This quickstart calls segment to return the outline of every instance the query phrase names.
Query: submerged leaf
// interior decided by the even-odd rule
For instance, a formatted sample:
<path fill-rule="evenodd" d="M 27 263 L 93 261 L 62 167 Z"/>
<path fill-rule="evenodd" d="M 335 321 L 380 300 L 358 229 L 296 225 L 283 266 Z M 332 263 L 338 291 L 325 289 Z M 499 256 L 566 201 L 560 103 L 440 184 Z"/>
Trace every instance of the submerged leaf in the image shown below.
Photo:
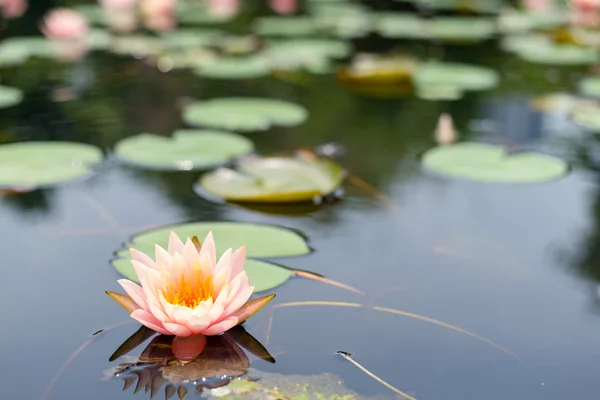
<path fill-rule="evenodd" d="M 343 168 L 332 160 L 326 159 L 304 160 L 296 158 L 286 158 L 273 157 L 269 158 L 253 158 L 239 161 L 236 165 L 236 170 L 221 168 L 203 175 L 199 182 L 201 187 L 208 192 L 230 201 L 239 202 L 272 203 L 284 203 L 308 201 L 333 193 L 342 183 L 345 176 Z"/>

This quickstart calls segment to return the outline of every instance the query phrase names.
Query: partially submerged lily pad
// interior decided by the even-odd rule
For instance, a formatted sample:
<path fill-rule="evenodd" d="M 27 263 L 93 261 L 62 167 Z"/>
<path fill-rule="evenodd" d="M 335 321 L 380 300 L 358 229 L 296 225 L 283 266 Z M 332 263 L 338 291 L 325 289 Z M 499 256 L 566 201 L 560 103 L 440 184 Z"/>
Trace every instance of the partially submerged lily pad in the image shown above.
<path fill-rule="evenodd" d="M 498 84 L 499 80 L 499 76 L 497 72 L 488 68 L 474 65 L 455 63 L 433 61 L 429 61 L 420 65 L 416 72 L 414 79 L 417 87 L 433 87 L 437 86 L 448 87 L 453 86 L 460 90 L 473 91 L 490 89 Z"/>
<path fill-rule="evenodd" d="M 262 158 L 257 157 L 241 160 L 236 164 L 236 169 L 221 168 L 203 175 L 199 181 L 201 188 L 212 194 L 227 200 L 235 202 L 266 203 L 288 203 L 308 201 L 325 196 L 332 193 L 342 184 L 344 177 L 344 170 L 340 165 L 330 159 L 318 159 L 310 160 L 278 157 Z"/>
<path fill-rule="evenodd" d="M 22 100 L 24 95 L 22 91 L 17 88 L 0 85 L 0 108 L 7 108 L 19 104 Z"/>
<path fill-rule="evenodd" d="M 533 152 L 521 152 L 510 155 L 504 147 L 495 145 L 471 142 L 464 142 L 448 145 L 435 147 L 425 152 L 422 158 L 422 163 L 426 168 L 443 175 L 483 182 L 510 183 L 527 183 L 542 182 L 557 179 L 565 175 L 569 168 L 567 163 L 560 159 L 551 156 Z"/>
<path fill-rule="evenodd" d="M 293 126 L 302 123 L 307 117 L 307 111 L 301 106 L 280 100 L 245 97 L 234 97 L 195 102 L 184 108 L 183 119 L 190 125 L 241 131 L 265 130 L 273 125 L 280 126 Z"/>
<path fill-rule="evenodd" d="M 66 142 L 20 142 L 0 146 L 0 187 L 41 187 L 53 185 L 80 178 L 91 173 L 93 167 L 102 160 L 103 155 L 99 148 L 86 144 Z"/>
<path fill-rule="evenodd" d="M 224 79 L 244 79 L 257 78 L 267 76 L 270 72 L 269 64 L 265 58 L 258 56 L 248 56 L 244 57 L 218 57 L 211 62 L 195 69 L 195 73 L 202 77 Z"/>
<path fill-rule="evenodd" d="M 178 130 L 173 133 L 172 137 L 166 137 L 146 133 L 126 138 L 118 142 L 115 148 L 116 155 L 124 162 L 144 168 L 172 170 L 182 170 L 205 169 L 221 165 L 241 156 L 248 154 L 253 151 L 253 143 L 243 136 L 225 132 L 202 130 Z"/>

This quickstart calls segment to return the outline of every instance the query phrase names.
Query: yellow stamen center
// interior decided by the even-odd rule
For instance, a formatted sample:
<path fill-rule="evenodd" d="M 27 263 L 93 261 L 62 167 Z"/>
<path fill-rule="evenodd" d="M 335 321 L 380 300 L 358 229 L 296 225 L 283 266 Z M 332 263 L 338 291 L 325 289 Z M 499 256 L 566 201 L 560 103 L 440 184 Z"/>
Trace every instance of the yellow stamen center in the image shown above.
<path fill-rule="evenodd" d="M 212 276 L 205 278 L 200 274 L 190 277 L 186 277 L 183 273 L 181 279 L 175 284 L 170 284 L 165 288 L 164 295 L 166 301 L 174 305 L 183 306 L 193 308 L 197 307 L 200 303 L 213 297 L 214 288 L 212 282 Z"/>

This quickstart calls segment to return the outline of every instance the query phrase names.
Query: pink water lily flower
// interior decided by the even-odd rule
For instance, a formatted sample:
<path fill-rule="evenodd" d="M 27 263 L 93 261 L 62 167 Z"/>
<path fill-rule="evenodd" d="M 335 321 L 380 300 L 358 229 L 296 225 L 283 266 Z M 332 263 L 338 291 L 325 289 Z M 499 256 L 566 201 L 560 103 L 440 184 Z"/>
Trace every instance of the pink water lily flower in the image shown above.
<path fill-rule="evenodd" d="M 4 17 L 8 19 L 17 18 L 23 15 L 27 9 L 28 5 L 27 0 L 0 0 L 0 12 Z"/>
<path fill-rule="evenodd" d="M 254 290 L 244 269 L 246 254 L 245 245 L 234 252 L 229 248 L 217 261 L 214 239 L 212 233 L 208 234 L 201 246 L 197 239 L 187 239 L 185 245 L 175 233 L 171 233 L 167 250 L 155 245 L 155 259 L 135 249 L 130 249 L 133 266 L 142 286 L 124 278 L 118 281 L 129 296 L 111 292 L 106 292 L 130 312 L 132 317 L 147 327 L 162 334 L 184 337 L 200 334 L 208 336 L 220 334 L 239 324 L 252 315 L 274 298 L 275 294 L 248 301 Z"/>
<path fill-rule="evenodd" d="M 76 11 L 64 8 L 58 8 L 51 11 L 45 16 L 41 25 L 41 30 L 46 37 L 53 40 L 69 40 L 80 39 L 89 32 L 89 26 L 86 18 L 80 13 Z"/>

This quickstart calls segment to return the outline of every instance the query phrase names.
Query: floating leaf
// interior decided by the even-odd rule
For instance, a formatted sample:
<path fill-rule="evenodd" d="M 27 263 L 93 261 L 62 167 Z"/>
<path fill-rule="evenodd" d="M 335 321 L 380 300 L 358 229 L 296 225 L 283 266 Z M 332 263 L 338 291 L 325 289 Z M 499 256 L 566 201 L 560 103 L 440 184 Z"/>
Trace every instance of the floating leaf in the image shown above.
<path fill-rule="evenodd" d="M 277 16 L 260 17 L 255 21 L 254 28 L 254 32 L 259 35 L 268 36 L 309 36 L 315 33 L 320 29 L 315 19 L 311 17 Z"/>
<path fill-rule="evenodd" d="M 573 108 L 570 115 L 572 120 L 577 124 L 582 127 L 589 130 L 600 132 L 600 104 L 593 103 L 591 104 L 584 104 L 577 106 Z"/>
<path fill-rule="evenodd" d="M 485 90 L 493 87 L 497 85 L 499 81 L 499 77 L 496 72 L 488 68 L 473 65 L 456 63 L 430 61 L 420 65 L 415 75 L 415 83 L 420 87 L 430 87 L 439 85 L 445 87 L 453 86 L 462 90 Z"/>
<path fill-rule="evenodd" d="M 270 225 L 216 221 L 209 222 L 197 222 L 168 226 L 154 230 L 143 232 L 134 236 L 126 246 L 128 248 L 132 247 L 148 254 L 154 254 L 155 243 L 166 248 L 171 230 L 177 233 L 179 237 L 184 238 L 196 236 L 203 238 L 212 230 L 217 246 L 217 251 L 220 255 L 228 248 L 238 248 L 246 244 L 248 257 L 262 258 L 267 257 L 279 257 L 303 255 L 310 253 L 310 249 L 301 235 L 292 230 Z M 117 254 L 124 258 L 129 257 L 129 253 L 126 249 Z"/>
<path fill-rule="evenodd" d="M 165 47 L 172 49 L 196 49 L 200 47 L 212 45 L 214 41 L 225 34 L 221 31 L 216 29 L 195 29 L 190 28 L 186 29 L 181 29 L 161 34 Z"/>
<path fill-rule="evenodd" d="M 270 73 L 269 64 L 265 58 L 258 56 L 249 56 L 245 57 L 220 57 L 196 69 L 195 72 L 202 77 L 224 79 L 246 79 L 264 77 Z"/>
<path fill-rule="evenodd" d="M 341 40 L 331 39 L 280 39 L 269 41 L 262 55 L 268 60 L 273 69 L 286 70 L 293 70 L 304 68 L 312 72 L 325 72 L 329 70 L 330 59 L 345 57 L 351 53 L 352 49 L 351 45 Z"/>
<path fill-rule="evenodd" d="M 410 13 L 379 13 L 375 24 L 375 28 L 383 37 L 398 38 L 420 38 L 424 37 L 425 21 L 414 14 Z"/>
<path fill-rule="evenodd" d="M 341 184 L 344 178 L 343 168 L 338 164 L 328 159 L 304 160 L 305 159 L 271 157 L 273 158 L 253 158 L 239 161 L 236 166 L 236 170 L 221 168 L 203 175 L 199 181 L 201 187 L 208 192 L 230 201 L 239 202 L 274 203 L 284 203 L 308 201 L 333 193 Z"/>
<path fill-rule="evenodd" d="M 600 77 L 596 76 L 590 76 L 592 77 L 587 77 L 583 79 L 583 80 L 579 82 L 579 91 L 584 95 L 597 98 L 600 98 Z"/>
<path fill-rule="evenodd" d="M 0 146 L 0 187 L 33 187 L 52 185 L 82 177 L 90 173 L 93 166 L 102 160 L 104 154 L 97 148 L 87 144 L 64 142 L 27 142 L 7 144 Z"/>
<path fill-rule="evenodd" d="M 558 65 L 585 65 L 594 63 L 599 60 L 599 54 L 597 49 L 583 47 L 567 44 L 556 44 L 547 37 L 540 34 L 528 34 L 524 35 L 516 35 L 504 38 L 501 45 L 505 50 L 513 52 L 517 54 L 526 61 L 543 64 Z"/>
<path fill-rule="evenodd" d="M 196 102 L 189 105 L 184 109 L 183 119 L 191 125 L 242 131 L 267 130 L 271 125 L 292 126 L 302 123 L 307 117 L 307 111 L 302 107 L 292 103 L 271 99 L 234 97 L 232 98 L 221 98 L 213 100 Z"/>
<path fill-rule="evenodd" d="M 429 37 L 441 40 L 462 41 L 476 41 L 488 39 L 494 36 L 496 32 L 496 19 L 472 17 L 437 17 L 426 21 L 423 32 Z"/>
<path fill-rule="evenodd" d="M 0 108 L 7 108 L 15 105 L 21 102 L 23 98 L 23 93 L 20 89 L 6 86 L 0 85 Z"/>
<path fill-rule="evenodd" d="M 437 84 L 433 85 L 420 85 L 417 87 L 416 96 L 424 100 L 439 101 L 451 101 L 460 99 L 464 96 L 464 91 L 459 87 L 455 85 L 449 84 Z"/>
<path fill-rule="evenodd" d="M 181 170 L 204 169 L 224 164 L 234 159 L 247 154 L 253 151 L 253 145 L 251 141 L 239 135 L 225 132 L 205 130 L 178 130 L 173 133 L 172 137 L 167 137 L 150 134 L 142 134 L 127 138 L 118 142 L 115 148 L 116 155 L 122 160 L 130 164 L 144 168 L 174 170 Z"/>
<path fill-rule="evenodd" d="M 508 154 L 505 148 L 500 146 L 481 143 L 465 142 L 449 145 L 435 147 L 425 152 L 422 158 L 422 164 L 427 168 L 444 175 L 478 181 L 487 182 L 516 183 L 526 183 L 541 182 L 556 179 L 565 175 L 568 170 L 568 164 L 560 159 L 547 155 L 531 152 L 523 152 L 512 155 Z"/>
<path fill-rule="evenodd" d="M 217 24 L 226 22 L 232 19 L 235 15 L 228 15 L 210 12 L 206 6 L 200 2 L 181 2 L 177 2 L 177 20 L 184 25 Z"/>

